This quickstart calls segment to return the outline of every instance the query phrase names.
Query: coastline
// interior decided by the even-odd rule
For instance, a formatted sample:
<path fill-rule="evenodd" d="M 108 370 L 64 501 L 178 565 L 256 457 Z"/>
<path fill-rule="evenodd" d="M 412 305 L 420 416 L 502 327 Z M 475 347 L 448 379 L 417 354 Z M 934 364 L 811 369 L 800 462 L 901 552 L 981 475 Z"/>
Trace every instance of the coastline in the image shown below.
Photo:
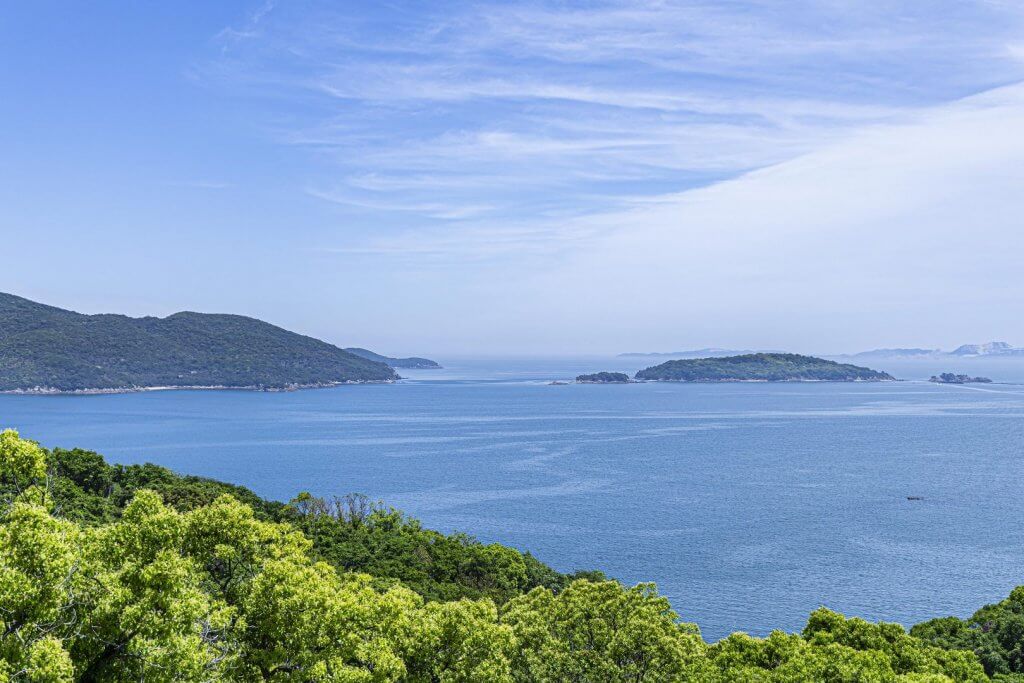
<path fill-rule="evenodd" d="M 36 387 L 28 389 L 16 389 L 0 390 L 0 395 L 58 396 L 67 395 L 99 395 L 137 393 L 156 391 L 198 390 L 224 390 L 264 392 L 285 392 L 309 389 L 320 389 L 351 385 L 376 384 L 390 384 L 403 378 L 399 377 L 391 380 L 352 380 L 332 382 L 284 385 L 280 387 L 270 387 L 255 385 L 242 386 L 220 385 L 187 385 L 141 386 L 102 388 L 60 389 L 49 387 Z"/>
<path fill-rule="evenodd" d="M 775 384 L 790 383 L 871 383 L 900 382 L 904 380 L 893 378 L 865 379 L 824 379 L 804 378 L 782 379 L 745 379 L 741 378 L 713 379 L 669 379 L 644 379 L 632 380 L 632 382 L 646 382 L 650 383 L 657 382 L 687 383 L 700 384 L 727 383 L 771 383 Z"/>

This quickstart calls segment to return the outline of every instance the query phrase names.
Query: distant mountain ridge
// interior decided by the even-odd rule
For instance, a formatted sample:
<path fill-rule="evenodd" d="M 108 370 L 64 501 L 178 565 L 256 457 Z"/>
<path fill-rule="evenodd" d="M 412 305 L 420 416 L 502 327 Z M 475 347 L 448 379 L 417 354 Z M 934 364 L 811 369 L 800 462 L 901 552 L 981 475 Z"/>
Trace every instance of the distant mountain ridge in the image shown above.
<path fill-rule="evenodd" d="M 152 317 L 133 318 L 114 314 L 87 315 L 42 304 L 10 294 L 0 293 L 0 391 L 112 391 L 159 387 L 218 387 L 276 389 L 398 379 L 396 372 L 386 364 L 368 360 L 320 340 L 298 334 L 253 318 L 238 315 L 179 312 L 164 318 Z"/>
<path fill-rule="evenodd" d="M 1024 356 L 1024 347 L 1015 347 L 1006 342 L 993 341 L 981 344 L 964 344 L 951 351 L 944 351 L 938 348 L 882 348 L 847 354 L 820 354 L 825 358 L 927 358 L 993 356 Z M 618 358 L 650 358 L 683 359 L 718 358 L 761 353 L 770 354 L 784 353 L 776 350 L 740 350 L 710 347 L 708 348 L 670 352 L 631 352 L 618 354 Z"/>
<path fill-rule="evenodd" d="M 949 355 L 958 356 L 990 356 L 994 355 L 998 356 L 1007 355 L 1024 355 L 1024 348 L 1014 347 L 1006 342 L 991 342 L 983 344 L 969 344 L 963 345 L 952 351 Z"/>
<path fill-rule="evenodd" d="M 632 352 L 617 354 L 621 358 L 710 358 L 746 355 L 758 353 L 782 353 L 781 351 L 767 350 L 740 350 L 710 347 L 712 348 L 708 348 L 670 352 Z"/>
<path fill-rule="evenodd" d="M 343 350 L 371 361 L 382 362 L 394 368 L 413 369 L 440 369 L 442 366 L 435 361 L 428 359 L 419 357 L 397 358 L 385 356 L 360 347 L 348 347 Z"/>
<path fill-rule="evenodd" d="M 905 348 L 877 349 L 851 354 L 846 354 L 834 357 L 855 358 L 932 358 L 994 356 L 1024 356 L 1024 348 L 1015 347 L 1006 342 L 990 342 L 982 344 L 968 344 L 962 345 L 951 351 L 945 351 L 938 349 Z"/>
<path fill-rule="evenodd" d="M 886 348 L 882 349 L 878 349 L 840 356 L 845 357 L 857 358 L 864 357 L 909 358 L 926 357 L 940 355 L 944 352 L 938 349 L 908 348 Z"/>

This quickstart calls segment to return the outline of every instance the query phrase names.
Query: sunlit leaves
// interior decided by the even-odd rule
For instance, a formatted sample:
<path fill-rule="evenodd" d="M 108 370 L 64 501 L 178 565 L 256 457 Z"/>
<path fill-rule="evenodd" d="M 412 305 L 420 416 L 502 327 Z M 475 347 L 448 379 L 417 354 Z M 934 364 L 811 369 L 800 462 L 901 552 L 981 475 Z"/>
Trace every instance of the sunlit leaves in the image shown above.
<path fill-rule="evenodd" d="M 11 491 L 20 492 L 31 486 L 40 484 L 45 479 L 47 462 L 45 451 L 34 442 L 20 438 L 18 432 L 12 429 L 7 429 L 0 432 L 0 488 Z"/>
<path fill-rule="evenodd" d="M 0 434 L 0 476 L 9 499 L 0 502 L 0 682 L 62 683 L 68 681 L 320 681 L 440 683 L 609 682 L 792 683 L 979 683 L 986 679 L 975 653 L 948 648 L 966 642 L 1001 674 L 1018 665 L 1024 631 L 1024 589 L 1017 589 L 1005 602 L 980 610 L 970 621 L 936 620 L 914 630 L 930 642 L 908 635 L 900 625 L 853 620 L 824 608 L 814 611 L 801 635 L 774 632 L 764 639 L 737 633 L 711 646 L 703 641 L 696 626 L 682 622 L 650 583 L 629 588 L 602 579 L 572 581 L 551 571 L 543 580 L 553 585 L 523 592 L 544 566 L 514 550 L 423 530 L 418 523 L 384 507 L 351 505 L 334 514 L 311 496 L 298 500 L 288 513 L 320 542 L 316 545 L 292 523 L 268 521 L 231 495 L 213 496 L 210 482 L 179 489 L 160 470 L 146 473 L 175 494 L 185 490 L 189 503 L 179 512 L 154 491 L 141 489 L 115 516 L 101 506 L 86 507 L 90 522 L 113 517 L 107 524 L 73 522 L 63 516 L 46 489 L 47 453 L 10 431 Z M 436 593 L 475 591 L 485 598 L 430 601 L 395 580 L 344 572 L 321 559 L 327 554 L 339 564 L 351 552 L 384 554 L 388 577 L 411 576 Z M 114 494 L 117 485 L 88 453 L 67 452 L 64 462 L 92 492 Z"/>
<path fill-rule="evenodd" d="M 615 582 L 592 582 L 581 579 L 556 596 L 546 589 L 535 589 L 528 594 L 509 603 L 504 619 L 513 629 L 521 644 L 514 655 L 519 680 L 637 681 L 669 681 L 699 675 L 704 666 L 705 645 L 693 625 L 679 623 L 665 599 L 657 595 L 652 585 L 646 584 L 627 589 Z"/>

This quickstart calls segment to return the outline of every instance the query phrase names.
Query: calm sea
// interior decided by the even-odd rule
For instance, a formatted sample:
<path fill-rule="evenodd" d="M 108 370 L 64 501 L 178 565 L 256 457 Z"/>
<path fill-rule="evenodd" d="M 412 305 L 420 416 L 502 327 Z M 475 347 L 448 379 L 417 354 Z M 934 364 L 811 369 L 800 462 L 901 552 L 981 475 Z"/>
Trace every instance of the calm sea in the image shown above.
<path fill-rule="evenodd" d="M 685 619 L 697 622 L 711 641 L 738 629 L 762 635 L 774 628 L 799 630 L 808 612 L 823 604 L 848 614 L 909 624 L 937 615 L 966 615 L 1024 581 L 1024 384 L 1024 362 L 908 363 L 880 367 L 914 381 L 943 370 L 986 374 L 1008 383 L 965 387 L 938 386 L 919 381 L 886 384 L 548 385 L 546 381 L 587 371 L 643 368 L 643 360 L 608 361 L 449 361 L 444 371 L 406 371 L 413 378 L 394 385 L 346 387 L 286 393 L 191 391 L 72 397 L 0 396 L 0 426 L 11 426 L 49 446 L 86 446 L 119 463 L 155 462 L 178 470 L 243 484 L 266 496 L 286 500 L 303 489 L 322 494 L 361 492 L 397 506 L 443 532 L 458 530 L 530 551 L 559 570 L 598 568 L 626 582 L 655 581 Z"/>

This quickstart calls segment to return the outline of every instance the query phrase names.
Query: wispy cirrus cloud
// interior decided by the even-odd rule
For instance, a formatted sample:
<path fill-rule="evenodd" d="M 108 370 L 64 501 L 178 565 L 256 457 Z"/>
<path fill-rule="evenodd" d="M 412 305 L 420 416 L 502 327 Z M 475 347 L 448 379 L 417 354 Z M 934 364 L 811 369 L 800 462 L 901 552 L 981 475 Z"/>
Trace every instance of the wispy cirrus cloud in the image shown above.
<path fill-rule="evenodd" d="M 242 23 L 237 26 L 227 26 L 218 33 L 217 38 L 224 43 L 224 50 L 231 44 L 243 40 L 256 38 L 261 36 L 260 23 L 274 9 L 276 4 L 275 0 L 263 0 L 263 2 L 250 12 Z"/>
<path fill-rule="evenodd" d="M 557 2 L 348 5 L 312 2 L 264 5 L 223 37 L 225 54 L 202 72 L 211 83 L 286 104 L 269 107 L 262 123 L 284 144 L 306 148 L 317 162 L 306 184 L 309 195 L 329 201 L 352 220 L 388 217 L 389 231 L 366 239 L 390 251 L 414 235 L 442 246 L 446 229 L 461 233 L 455 255 L 464 257 L 466 243 L 479 243 L 482 252 L 492 254 L 496 245 L 533 251 L 527 240 L 547 243 L 592 234 L 566 229 L 564 218 L 600 214 L 734 177 L 813 152 L 865 127 L 909 121 L 926 109 L 1024 77 L 1024 66 L 1014 48 L 1024 27 L 1024 8 L 1008 2 L 866 3 L 818 0 L 777 3 L 764 0 L 610 0 L 576 5 Z M 345 248 L 371 249 L 370 242 L 341 245 Z"/>
<path fill-rule="evenodd" d="M 458 343 L 482 349 L 517 335 L 527 350 L 618 351 L 643 341 L 647 349 L 735 340 L 811 353 L 850 351 L 874 345 L 921 344 L 930 339 L 944 345 L 980 334 L 1013 337 L 1024 333 L 1014 312 L 1024 290 L 1018 264 L 1024 241 L 1018 218 L 1024 210 L 1024 83 L 928 109 L 902 122 L 872 126 L 810 153 L 709 186 L 651 197 L 642 195 L 625 207 L 563 219 L 482 220 L 423 227 L 323 250 L 350 264 L 369 263 L 414 274 L 423 306 L 448 297 L 448 320 L 483 320 L 487 323 L 460 328 Z M 453 292 L 452 283 L 470 283 Z"/>

